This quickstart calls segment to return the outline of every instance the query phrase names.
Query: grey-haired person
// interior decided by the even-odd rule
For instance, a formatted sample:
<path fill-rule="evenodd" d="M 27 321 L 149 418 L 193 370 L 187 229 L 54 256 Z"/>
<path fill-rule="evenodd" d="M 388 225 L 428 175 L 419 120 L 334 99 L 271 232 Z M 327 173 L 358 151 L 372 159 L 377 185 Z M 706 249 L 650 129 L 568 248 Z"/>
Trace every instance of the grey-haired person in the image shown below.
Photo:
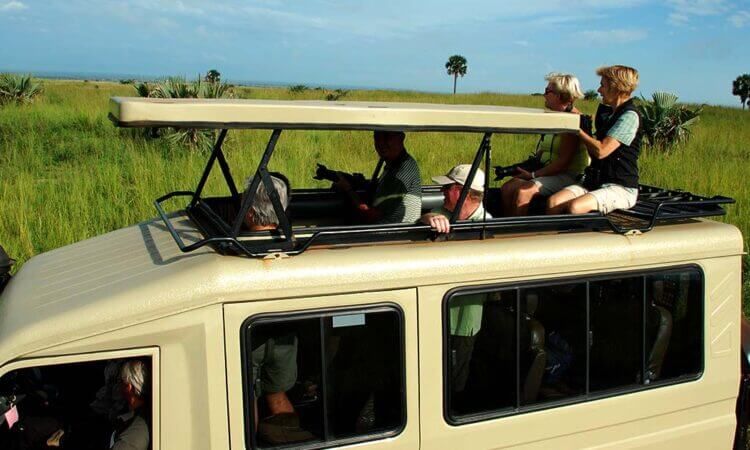
<path fill-rule="evenodd" d="M 590 161 L 584 145 L 576 134 L 543 134 L 539 140 L 535 155 L 545 164 L 542 168 L 530 172 L 518 167 L 512 178 L 501 186 L 501 197 L 504 216 L 527 216 L 530 203 L 537 196 L 549 197 L 565 187 L 575 183 Z M 550 73 L 544 78 L 547 82 L 544 93 L 545 107 L 556 112 L 562 112 L 581 115 L 582 113 L 574 105 L 575 101 L 583 97 L 579 80 L 572 74 Z"/>
<path fill-rule="evenodd" d="M 120 371 L 120 377 L 123 393 L 128 406 L 128 412 L 117 417 L 115 428 L 110 440 L 110 449 L 117 450 L 148 450 L 150 441 L 150 434 L 148 424 L 143 416 L 148 399 L 147 395 L 150 382 L 148 365 L 140 359 L 125 361 Z"/>
<path fill-rule="evenodd" d="M 598 68 L 597 73 L 601 78 L 599 92 L 602 97 L 602 102 L 595 117 L 596 133 L 592 136 L 580 129 L 578 135 L 593 160 L 581 183 L 566 187 L 548 200 L 548 214 L 570 213 L 581 214 L 596 211 L 606 214 L 617 209 L 627 209 L 633 207 L 637 201 L 639 177 L 637 160 L 639 155 L 641 140 L 641 118 L 633 100 L 632 95 L 639 83 L 639 75 L 637 70 L 627 66 L 617 65 Z"/>

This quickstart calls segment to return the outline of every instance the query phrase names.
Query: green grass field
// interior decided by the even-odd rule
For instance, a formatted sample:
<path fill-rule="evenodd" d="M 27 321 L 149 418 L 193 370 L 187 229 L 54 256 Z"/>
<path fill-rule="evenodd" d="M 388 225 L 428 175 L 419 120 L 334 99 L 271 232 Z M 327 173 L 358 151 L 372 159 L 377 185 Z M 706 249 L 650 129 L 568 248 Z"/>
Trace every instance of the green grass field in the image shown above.
<path fill-rule="evenodd" d="M 0 243 L 20 264 L 36 254 L 154 217 L 153 199 L 169 191 L 194 188 L 205 164 L 206 154 L 170 146 L 166 141 L 145 139 L 138 130 L 116 129 L 106 117 L 109 96 L 135 96 L 133 86 L 105 82 L 46 81 L 43 96 L 31 106 L 6 106 L 0 110 Z M 702 195 L 729 195 L 737 200 L 723 220 L 740 227 L 747 241 L 750 236 L 750 184 L 745 181 L 750 153 L 750 112 L 722 107 L 707 107 L 689 142 L 666 155 L 645 147 L 639 161 L 642 183 L 688 190 Z M 370 173 L 376 162 L 369 132 L 306 132 L 284 131 L 270 166 L 288 175 L 294 187 L 323 186 L 312 179 L 316 161 L 337 169 Z M 419 163 L 425 183 L 432 175 L 444 173 L 457 162 L 470 162 L 482 136 L 477 134 L 411 133 L 406 145 Z M 351 91 L 344 100 L 362 100 L 503 105 L 542 108 L 543 97 L 486 93 L 453 96 L 399 91 Z M 253 172 L 270 133 L 266 131 L 231 131 L 224 147 L 235 178 L 239 181 Z M 536 136 L 498 135 L 493 136 L 493 164 L 509 164 L 525 158 L 534 148 Z M 325 92 L 312 90 L 294 95 L 280 88 L 235 88 L 237 98 L 288 99 L 322 99 Z M 219 176 L 214 176 L 208 186 L 208 194 L 223 194 L 226 190 Z M 593 115 L 597 102 L 582 102 L 578 107 Z M 744 289 L 746 307 L 750 306 L 750 284 L 745 276 Z"/>

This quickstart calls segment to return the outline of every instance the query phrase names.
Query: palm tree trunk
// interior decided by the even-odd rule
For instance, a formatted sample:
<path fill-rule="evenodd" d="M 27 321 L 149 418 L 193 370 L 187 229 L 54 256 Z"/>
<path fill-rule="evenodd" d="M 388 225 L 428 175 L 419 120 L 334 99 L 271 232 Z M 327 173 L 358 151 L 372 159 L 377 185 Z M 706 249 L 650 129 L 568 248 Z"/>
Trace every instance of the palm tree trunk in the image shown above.
<path fill-rule="evenodd" d="M 456 88 L 457 76 L 459 75 L 455 74 L 454 75 L 454 81 L 453 92 L 454 96 L 456 92 Z M 744 105 L 743 108 L 744 110 Z"/>

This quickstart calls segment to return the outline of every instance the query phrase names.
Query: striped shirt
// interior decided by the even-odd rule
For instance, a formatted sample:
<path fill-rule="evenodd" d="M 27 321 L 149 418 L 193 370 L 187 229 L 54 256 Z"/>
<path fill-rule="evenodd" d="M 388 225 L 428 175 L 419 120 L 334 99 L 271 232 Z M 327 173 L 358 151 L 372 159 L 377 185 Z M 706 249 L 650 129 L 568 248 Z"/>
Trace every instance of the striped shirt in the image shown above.
<path fill-rule="evenodd" d="M 421 217 L 421 179 L 419 169 L 415 160 L 404 150 L 401 156 L 395 161 L 386 164 L 384 172 L 377 182 L 372 206 L 381 211 L 382 216 L 378 223 L 415 223 Z"/>

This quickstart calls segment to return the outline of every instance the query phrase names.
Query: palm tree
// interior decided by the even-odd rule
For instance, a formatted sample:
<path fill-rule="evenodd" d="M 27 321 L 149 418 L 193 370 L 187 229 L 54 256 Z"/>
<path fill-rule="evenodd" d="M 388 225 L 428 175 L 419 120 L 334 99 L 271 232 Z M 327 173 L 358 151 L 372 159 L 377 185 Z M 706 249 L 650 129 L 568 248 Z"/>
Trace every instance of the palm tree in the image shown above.
<path fill-rule="evenodd" d="M 205 81 L 209 83 L 216 83 L 220 81 L 221 73 L 215 69 L 210 69 L 207 73 L 204 78 Z"/>
<path fill-rule="evenodd" d="M 677 103 L 678 97 L 674 94 L 663 92 L 655 92 L 652 96 L 652 102 L 642 97 L 638 103 L 638 107 L 641 117 L 643 134 L 651 146 L 663 150 L 669 150 L 676 144 L 684 142 L 690 137 L 690 127 L 698 121 L 703 109 L 702 105 L 693 110 Z"/>
<path fill-rule="evenodd" d="M 745 109 L 745 106 L 748 102 L 748 98 L 750 98 L 750 74 L 744 74 L 739 76 L 733 81 L 733 85 L 732 94 L 740 97 L 743 110 Z"/>
<path fill-rule="evenodd" d="M 447 69 L 447 74 L 453 76 L 454 78 L 453 94 L 457 93 L 456 92 L 456 84 L 458 76 L 463 77 L 467 72 L 467 59 L 460 55 L 452 55 L 445 64 L 445 68 Z"/>

